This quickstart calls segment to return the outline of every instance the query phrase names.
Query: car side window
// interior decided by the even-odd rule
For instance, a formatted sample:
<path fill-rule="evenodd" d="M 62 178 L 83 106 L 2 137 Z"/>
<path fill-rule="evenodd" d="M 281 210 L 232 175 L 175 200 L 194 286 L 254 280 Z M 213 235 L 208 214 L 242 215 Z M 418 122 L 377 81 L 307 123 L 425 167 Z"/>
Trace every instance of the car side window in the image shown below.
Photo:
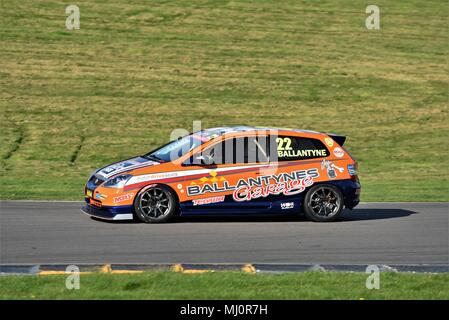
<path fill-rule="evenodd" d="M 225 140 L 219 143 L 217 143 L 211 147 L 205 150 L 201 153 L 201 156 L 205 159 L 207 164 L 216 165 L 222 164 L 226 163 L 227 160 L 227 156 L 229 159 L 229 155 L 226 154 L 227 150 L 233 148 L 230 146 L 230 142 Z"/>
<path fill-rule="evenodd" d="M 255 162 L 269 162 L 269 144 L 270 142 L 268 136 L 258 136 L 256 137 L 248 137 L 248 150 L 246 159 L 248 163 Z"/>
<path fill-rule="evenodd" d="M 234 138 L 233 141 L 234 148 L 233 149 L 233 164 L 246 163 L 250 163 L 269 162 L 269 152 L 268 154 L 269 146 L 269 142 L 267 136 L 250 136 L 248 137 Z"/>
<path fill-rule="evenodd" d="M 249 137 L 231 138 L 218 143 L 205 150 L 200 154 L 194 155 L 190 161 L 194 161 L 199 158 L 203 165 L 204 164 L 212 165 L 229 164 L 236 164 L 264 162 L 269 162 L 269 139 L 265 136 L 251 136 Z"/>
<path fill-rule="evenodd" d="M 271 147 L 271 161 L 276 161 L 274 158 L 277 156 L 277 161 L 283 161 L 301 160 L 319 158 L 326 157 L 330 154 L 328 150 L 320 140 L 316 139 L 300 137 L 290 136 L 276 136 L 276 145 Z"/>

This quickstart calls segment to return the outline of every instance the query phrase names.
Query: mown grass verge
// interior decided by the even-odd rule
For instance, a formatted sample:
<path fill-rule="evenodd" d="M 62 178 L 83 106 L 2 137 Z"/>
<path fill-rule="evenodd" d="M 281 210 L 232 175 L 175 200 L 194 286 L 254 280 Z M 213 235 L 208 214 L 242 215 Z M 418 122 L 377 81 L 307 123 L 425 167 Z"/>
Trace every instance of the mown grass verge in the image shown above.
<path fill-rule="evenodd" d="M 0 299 L 358 299 L 449 299 L 449 274 L 380 273 L 380 289 L 367 290 L 365 284 L 368 275 L 361 273 L 328 273 L 316 272 L 273 274 L 247 274 L 239 272 L 224 272 L 193 274 L 183 274 L 165 271 L 160 273 L 156 271 L 139 274 L 100 274 L 80 275 L 80 290 L 67 290 L 65 284 L 66 276 L 0 276 Z"/>

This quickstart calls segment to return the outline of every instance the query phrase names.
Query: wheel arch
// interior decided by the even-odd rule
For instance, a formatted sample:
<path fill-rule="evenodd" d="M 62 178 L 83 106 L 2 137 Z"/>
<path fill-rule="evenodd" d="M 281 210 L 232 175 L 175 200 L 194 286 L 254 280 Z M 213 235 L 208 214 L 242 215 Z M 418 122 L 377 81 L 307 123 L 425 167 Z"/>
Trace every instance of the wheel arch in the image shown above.
<path fill-rule="evenodd" d="M 179 197 L 175 189 L 170 186 L 170 185 L 162 183 L 154 182 L 153 182 L 149 184 L 145 186 L 144 186 L 137 191 L 133 201 L 133 212 L 134 216 L 136 214 L 135 209 L 135 204 L 137 200 L 140 193 L 150 188 L 151 187 L 158 185 L 162 185 L 162 186 L 166 187 L 171 190 L 176 200 L 176 209 L 175 214 L 178 215 L 180 214 L 180 202 Z"/>
<path fill-rule="evenodd" d="M 343 196 L 343 200 L 345 200 L 345 195 L 344 191 L 339 184 L 337 184 L 331 183 L 334 181 L 321 181 L 319 182 L 313 183 L 313 184 L 305 189 L 302 194 L 301 204 L 300 209 L 300 213 L 304 213 L 305 204 L 306 196 L 310 190 L 311 189 L 316 186 L 321 185 L 331 185 L 335 187 L 341 192 Z"/>

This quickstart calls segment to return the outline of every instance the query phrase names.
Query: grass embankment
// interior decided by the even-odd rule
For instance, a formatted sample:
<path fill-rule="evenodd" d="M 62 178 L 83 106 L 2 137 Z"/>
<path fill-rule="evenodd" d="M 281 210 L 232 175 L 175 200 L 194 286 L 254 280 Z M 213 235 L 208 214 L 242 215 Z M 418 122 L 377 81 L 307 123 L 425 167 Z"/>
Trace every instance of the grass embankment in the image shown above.
<path fill-rule="evenodd" d="M 381 10 L 381 30 L 365 29 L 366 3 L 340 0 L 315 2 L 289 1 L 159 1 L 131 3 L 127 1 L 92 1 L 79 3 L 82 29 L 71 31 L 65 29 L 65 1 L 22 1 L 2 0 L 0 14 L 0 114 L 1 124 L 0 147 L 0 199 L 54 199 L 81 200 L 84 181 L 93 169 L 114 161 L 145 152 L 167 141 L 173 128 L 192 130 L 192 120 L 201 120 L 204 127 L 240 125 L 295 127 L 348 135 L 347 146 L 359 161 L 364 201 L 448 201 L 448 64 L 447 4 L 443 1 L 376 1 Z"/>
<path fill-rule="evenodd" d="M 365 286 L 367 275 L 360 273 L 322 273 L 318 272 L 275 274 L 247 274 L 236 272 L 224 272 L 197 274 L 182 274 L 170 272 L 149 272 L 140 274 L 127 275 L 93 274 L 80 276 L 80 290 L 68 290 L 65 286 L 65 276 L 0 276 L 0 299 L 358 299 L 449 299 L 449 274 L 416 274 L 380 273 L 380 289 L 367 290 Z"/>

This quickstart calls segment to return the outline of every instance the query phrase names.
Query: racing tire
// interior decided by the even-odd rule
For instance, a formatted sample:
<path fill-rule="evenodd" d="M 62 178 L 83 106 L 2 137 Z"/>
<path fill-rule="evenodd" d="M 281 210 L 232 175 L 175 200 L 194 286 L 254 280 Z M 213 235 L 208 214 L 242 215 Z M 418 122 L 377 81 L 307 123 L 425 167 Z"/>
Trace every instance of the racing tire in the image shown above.
<path fill-rule="evenodd" d="M 147 187 L 141 190 L 136 197 L 134 202 L 135 216 L 141 221 L 147 223 L 161 223 L 170 220 L 176 211 L 178 204 L 177 198 L 172 189 L 162 184 L 155 184 Z"/>
<path fill-rule="evenodd" d="M 329 222 L 337 220 L 343 211 L 344 203 L 344 198 L 342 192 L 336 186 L 329 184 L 318 184 L 309 189 L 304 199 L 304 212 L 307 218 L 313 221 L 320 222 Z"/>

